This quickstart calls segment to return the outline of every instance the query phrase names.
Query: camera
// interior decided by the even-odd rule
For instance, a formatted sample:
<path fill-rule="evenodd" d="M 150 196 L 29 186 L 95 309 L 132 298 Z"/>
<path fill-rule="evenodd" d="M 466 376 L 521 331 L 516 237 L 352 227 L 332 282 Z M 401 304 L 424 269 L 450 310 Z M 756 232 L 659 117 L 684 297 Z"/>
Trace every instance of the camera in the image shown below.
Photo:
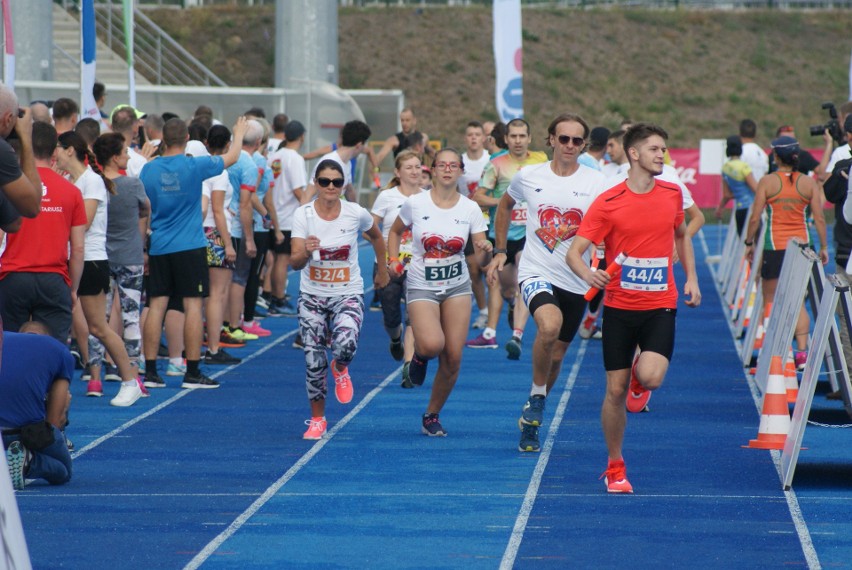
<path fill-rule="evenodd" d="M 844 144 L 844 134 L 840 124 L 839 124 L 837 111 L 833 102 L 826 102 L 822 104 L 821 108 L 828 111 L 829 115 L 829 119 L 824 125 L 809 126 L 810 136 L 821 136 L 827 130 L 835 142 L 839 145 Z"/>

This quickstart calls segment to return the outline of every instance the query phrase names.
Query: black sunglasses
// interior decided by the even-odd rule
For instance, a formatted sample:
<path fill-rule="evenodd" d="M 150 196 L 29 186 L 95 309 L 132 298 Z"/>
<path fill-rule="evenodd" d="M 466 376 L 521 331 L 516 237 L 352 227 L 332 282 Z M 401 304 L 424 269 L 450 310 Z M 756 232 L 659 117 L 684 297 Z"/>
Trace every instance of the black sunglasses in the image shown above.
<path fill-rule="evenodd" d="M 344 178 L 336 178 L 332 179 L 324 177 L 319 177 L 315 180 L 320 187 L 326 188 L 332 185 L 336 188 L 342 188 L 345 182 Z"/>
<path fill-rule="evenodd" d="M 585 139 L 581 137 L 573 137 L 566 135 L 558 135 L 557 138 L 558 142 L 563 145 L 567 145 L 570 142 L 575 146 L 579 147 L 584 145 Z"/>

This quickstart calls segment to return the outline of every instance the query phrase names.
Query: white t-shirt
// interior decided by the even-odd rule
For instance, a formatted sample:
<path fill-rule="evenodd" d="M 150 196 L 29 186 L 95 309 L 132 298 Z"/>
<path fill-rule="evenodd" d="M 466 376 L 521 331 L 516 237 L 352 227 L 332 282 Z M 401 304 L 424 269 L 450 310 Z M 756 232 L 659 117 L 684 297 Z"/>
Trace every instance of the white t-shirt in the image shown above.
<path fill-rule="evenodd" d="M 338 152 L 336 150 L 323 156 L 318 160 L 311 174 L 311 182 L 313 183 L 317 174 L 317 168 L 321 162 L 328 159 L 336 161 L 342 168 L 344 179 L 344 185 L 341 189 L 341 195 L 345 194 L 345 189 L 352 184 L 351 167 L 349 163 L 343 161 Z"/>
<path fill-rule="evenodd" d="M 132 148 L 128 146 L 128 152 L 129 158 L 126 170 L 128 176 L 134 177 L 138 178 L 141 171 L 148 161 L 140 154 Z"/>
<path fill-rule="evenodd" d="M 769 159 L 767 154 L 760 146 L 753 142 L 747 142 L 742 144 L 742 150 L 741 159 L 751 167 L 753 175 L 757 183 L 768 171 L 769 167 Z"/>
<path fill-rule="evenodd" d="M 680 187 L 683 195 L 683 209 L 686 210 L 694 205 L 695 203 L 690 191 L 680 178 L 675 167 L 664 163 L 662 173 L 655 177 L 660 180 L 676 184 Z M 620 165 L 616 175 L 606 179 L 605 186 L 608 189 L 622 182 L 627 178 L 630 166 L 628 162 Z"/>
<path fill-rule="evenodd" d="M 840 146 L 833 151 L 830 158 L 830 161 L 827 167 L 827 173 L 829 176 L 832 172 L 837 162 L 847 159 L 852 158 L 852 151 L 850 151 L 850 146 L 847 142 L 847 144 Z"/>
<path fill-rule="evenodd" d="M 283 137 L 279 138 L 270 137 L 267 142 L 267 156 L 270 156 L 278 150 L 280 145 L 284 141 Z"/>
<path fill-rule="evenodd" d="M 196 140 L 191 140 L 187 142 L 185 149 L 185 154 L 194 157 L 211 156 L 207 148 L 203 142 Z"/>
<path fill-rule="evenodd" d="M 279 228 L 283 231 L 291 230 L 294 210 L 299 206 L 299 201 L 294 193 L 294 189 L 305 188 L 307 184 L 305 160 L 299 153 L 291 149 L 283 148 L 268 156 L 268 164 L 272 171 L 274 179 L 273 188 L 273 200 L 278 218 Z"/>
<path fill-rule="evenodd" d="M 472 234 L 488 231 L 478 204 L 460 194 L 456 204 L 448 209 L 440 208 L 433 203 L 431 191 L 426 191 L 411 197 L 405 201 L 399 211 L 399 217 L 406 226 L 410 227 L 412 233 L 413 247 L 412 259 L 408 266 L 407 287 L 411 289 L 424 289 L 438 291 L 446 290 L 470 280 L 464 257 L 464 247 Z"/>
<path fill-rule="evenodd" d="M 464 173 L 459 177 L 458 184 L 459 192 L 464 196 L 470 198 L 474 195 L 478 186 L 483 171 L 490 159 L 490 157 L 487 151 L 483 151 L 482 156 L 477 160 L 473 160 L 465 152 L 462 156 L 464 167 Z"/>
<path fill-rule="evenodd" d="M 358 239 L 361 233 L 370 229 L 374 223 L 372 215 L 360 205 L 351 202 L 341 201 L 341 211 L 337 218 L 331 221 L 322 220 L 313 209 L 312 203 L 298 207 L 293 216 L 292 237 L 305 239 L 310 235 L 318 236 L 320 244 L 320 261 L 309 259 L 308 265 L 301 271 L 300 292 L 322 297 L 362 295 L 364 291 L 363 280 L 360 273 L 358 251 Z M 309 207 L 313 210 L 313 216 L 310 223 L 306 212 Z"/>
<path fill-rule="evenodd" d="M 202 184 L 202 194 L 208 198 L 208 207 L 206 216 L 203 223 L 203 227 L 208 228 L 215 228 L 216 226 L 212 203 L 212 191 L 224 191 L 225 195 L 223 205 L 225 220 L 229 229 L 233 217 L 229 208 L 233 195 L 233 189 L 227 171 L 223 171 L 221 174 L 204 180 Z"/>
<path fill-rule="evenodd" d="M 390 229 L 393 224 L 399 215 L 399 212 L 403 205 L 410 197 L 405 195 L 400 192 L 398 187 L 394 187 L 385 190 L 379 193 L 375 201 L 371 210 L 372 214 L 382 219 L 381 230 L 386 243 L 388 238 Z M 405 262 L 406 259 L 410 260 L 412 253 L 412 235 L 410 229 L 406 229 L 401 236 L 401 240 L 399 248 L 399 260 Z"/>
<path fill-rule="evenodd" d="M 85 234 L 84 245 L 84 261 L 96 261 L 108 259 L 106 247 L 106 236 L 108 220 L 108 192 L 102 178 L 89 167 L 83 173 L 74 184 L 80 189 L 83 199 L 97 200 L 98 204 L 96 212 L 91 225 Z"/>
<path fill-rule="evenodd" d="M 528 214 L 526 224 L 527 239 L 518 270 L 518 282 L 522 284 L 527 279 L 538 278 L 569 292 L 584 294 L 589 286 L 571 270 L 565 260 L 565 256 L 587 210 L 598 195 L 608 188 L 605 177 L 598 171 L 581 164 L 575 173 L 566 177 L 558 176 L 551 168 L 551 162 L 524 167 L 513 177 L 507 192 L 517 202 L 526 201 Z M 586 262 L 590 261 L 588 251 L 583 255 Z"/>

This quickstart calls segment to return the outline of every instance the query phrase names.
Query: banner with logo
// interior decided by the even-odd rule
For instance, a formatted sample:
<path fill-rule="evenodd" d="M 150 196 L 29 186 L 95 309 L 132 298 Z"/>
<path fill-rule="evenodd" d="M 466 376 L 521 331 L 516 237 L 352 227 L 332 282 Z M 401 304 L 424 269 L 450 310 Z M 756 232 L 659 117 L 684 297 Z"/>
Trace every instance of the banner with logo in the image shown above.
<path fill-rule="evenodd" d="M 523 117 L 522 55 L 521 10 L 520 0 L 494 0 L 493 7 L 493 45 L 495 65 L 496 108 L 501 121 L 506 122 L 514 118 Z"/>
<path fill-rule="evenodd" d="M 100 113 L 93 95 L 93 90 L 96 74 L 96 34 L 95 21 L 94 0 L 82 0 L 81 5 L 81 79 L 80 83 L 81 95 L 81 118 L 92 118 L 100 121 Z"/>
<path fill-rule="evenodd" d="M 4 31 L 4 38 L 5 44 L 4 48 L 3 65 L 4 74 L 3 78 L 3 82 L 9 89 L 14 90 L 15 78 L 15 55 L 13 34 L 11 18 L 11 12 L 9 0 L 2 0 L 2 7 Z"/>

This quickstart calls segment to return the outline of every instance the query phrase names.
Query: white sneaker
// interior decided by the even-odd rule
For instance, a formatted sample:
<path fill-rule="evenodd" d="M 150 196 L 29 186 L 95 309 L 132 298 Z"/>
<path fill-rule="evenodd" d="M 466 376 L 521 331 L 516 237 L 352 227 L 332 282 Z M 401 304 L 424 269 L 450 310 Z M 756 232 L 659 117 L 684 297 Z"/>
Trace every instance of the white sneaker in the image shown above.
<path fill-rule="evenodd" d="M 138 382 L 135 379 L 131 382 L 122 384 L 118 393 L 110 402 L 111 406 L 126 407 L 133 405 L 143 394 Z"/>
<path fill-rule="evenodd" d="M 474 321 L 472 325 L 472 329 L 482 329 L 486 327 L 488 318 L 488 314 L 479 314 Z"/>

